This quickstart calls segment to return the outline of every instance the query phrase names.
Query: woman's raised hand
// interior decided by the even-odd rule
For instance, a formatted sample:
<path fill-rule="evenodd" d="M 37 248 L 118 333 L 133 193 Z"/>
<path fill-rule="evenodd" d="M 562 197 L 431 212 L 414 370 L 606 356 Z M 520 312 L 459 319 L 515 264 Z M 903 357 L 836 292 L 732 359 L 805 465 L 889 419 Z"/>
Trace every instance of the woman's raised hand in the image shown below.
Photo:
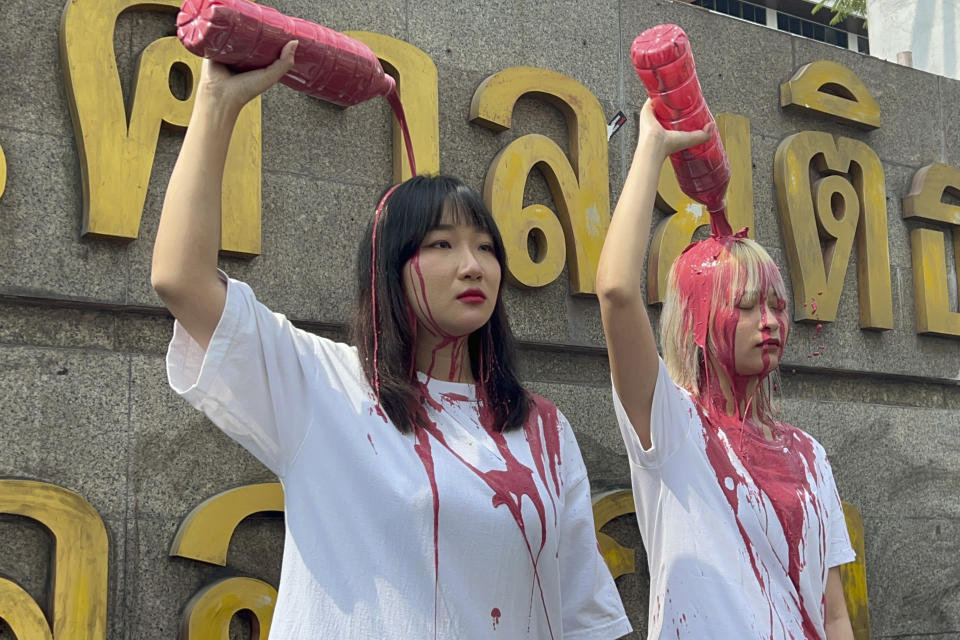
<path fill-rule="evenodd" d="M 639 130 L 638 153 L 643 147 L 644 153 L 655 153 L 665 158 L 671 154 L 708 141 L 716 133 L 716 126 L 711 124 L 703 130 L 690 132 L 666 129 L 658 121 L 654 113 L 652 100 L 648 98 L 642 108 L 639 119 Z"/>
<path fill-rule="evenodd" d="M 290 69 L 294 63 L 294 57 L 298 41 L 289 41 L 283 48 L 277 60 L 267 67 L 239 73 L 232 72 L 224 65 L 207 59 L 203 60 L 202 72 L 197 90 L 197 101 L 210 101 L 238 113 L 246 103 L 260 95 L 279 81 Z"/>

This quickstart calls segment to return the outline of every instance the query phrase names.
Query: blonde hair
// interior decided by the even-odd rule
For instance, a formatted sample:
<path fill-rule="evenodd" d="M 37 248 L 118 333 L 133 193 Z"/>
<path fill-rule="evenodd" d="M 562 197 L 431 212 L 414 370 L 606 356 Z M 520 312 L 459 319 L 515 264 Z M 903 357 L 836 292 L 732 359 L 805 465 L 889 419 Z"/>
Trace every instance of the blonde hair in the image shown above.
<path fill-rule="evenodd" d="M 749 238 L 734 236 L 720 239 L 712 238 L 690 245 L 674 262 L 669 273 L 667 293 L 660 320 L 660 329 L 663 359 L 674 382 L 699 399 L 704 389 L 707 355 L 733 354 L 729 336 L 721 335 L 713 328 L 718 309 L 737 307 L 743 294 L 762 294 L 771 287 L 781 300 L 786 301 L 785 285 L 776 265 L 763 247 Z M 760 392 L 763 396 L 757 407 L 769 407 L 769 376 L 768 382 Z M 706 308 L 702 303 L 708 295 L 710 304 Z"/>

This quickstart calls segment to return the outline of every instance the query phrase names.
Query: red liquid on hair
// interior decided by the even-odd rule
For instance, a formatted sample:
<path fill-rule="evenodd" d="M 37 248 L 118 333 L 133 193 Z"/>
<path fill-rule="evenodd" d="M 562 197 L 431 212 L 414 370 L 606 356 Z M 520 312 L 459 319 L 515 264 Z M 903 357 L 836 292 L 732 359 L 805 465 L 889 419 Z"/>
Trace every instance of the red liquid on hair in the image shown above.
<path fill-rule="evenodd" d="M 377 57 L 369 47 L 360 41 L 318 24 L 282 14 L 274 9 L 246 0 L 186 0 L 177 16 L 178 38 L 191 53 L 225 64 L 239 72 L 268 66 L 278 58 L 284 45 L 293 39 L 299 42 L 295 55 L 295 63 L 280 82 L 294 89 L 339 106 L 351 106 L 378 96 L 386 97 L 402 129 L 412 175 L 417 175 L 409 131 L 394 79 L 385 73 Z"/>
<path fill-rule="evenodd" d="M 664 128 L 682 131 L 699 131 L 715 121 L 703 97 L 688 39 L 684 31 L 677 25 L 663 24 L 644 31 L 633 42 L 630 53 L 635 69 L 643 82 L 652 101 L 655 115 Z M 680 187 L 691 198 L 706 205 L 710 215 L 713 236 L 725 236 L 733 234 L 725 213 L 725 196 L 730 177 L 730 165 L 719 136 L 716 132 L 708 142 L 670 155 Z"/>

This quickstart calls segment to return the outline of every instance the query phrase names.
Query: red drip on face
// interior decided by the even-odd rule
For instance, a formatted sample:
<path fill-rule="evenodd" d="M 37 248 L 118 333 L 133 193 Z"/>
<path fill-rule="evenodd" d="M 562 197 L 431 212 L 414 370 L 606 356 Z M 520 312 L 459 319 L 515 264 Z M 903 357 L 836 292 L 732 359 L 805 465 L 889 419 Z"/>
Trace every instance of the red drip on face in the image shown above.
<path fill-rule="evenodd" d="M 372 439 L 371 435 L 368 432 L 367 437 L 367 438 L 376 455 L 378 455 L 378 453 Z"/>
<path fill-rule="evenodd" d="M 762 370 L 755 375 L 740 375 L 737 364 L 737 332 L 741 317 L 740 300 L 745 294 L 743 290 L 734 292 L 735 287 L 743 287 L 738 282 L 738 266 L 732 264 L 731 247 L 742 235 L 713 238 L 689 245 L 678 260 L 676 274 L 680 303 L 689 310 L 692 341 L 704 354 L 700 367 L 700 402 L 713 411 L 744 419 L 749 413 L 761 381 L 775 368 L 770 355 L 775 353 L 779 364 L 789 327 L 785 313 L 772 313 L 765 303 L 767 294 L 780 280 L 779 271 L 773 263 L 760 263 L 756 295 L 761 314 L 755 330 L 759 330 Z M 728 406 L 728 397 L 724 394 L 720 376 L 728 384 L 733 406 Z M 776 335 L 771 331 L 774 319 L 777 327 Z M 761 416 L 767 407 L 759 407 Z"/>
<path fill-rule="evenodd" d="M 486 483 L 493 493 L 492 508 L 505 506 L 516 523 L 524 539 L 530 557 L 534 579 L 531 595 L 538 589 L 550 636 L 554 638 L 539 574 L 539 559 L 546 544 L 547 532 L 545 507 L 533 476 L 533 471 L 521 463 L 509 448 L 505 435 L 497 430 L 493 420 L 493 411 L 486 400 L 481 386 L 478 416 L 485 431 L 495 444 L 506 468 L 483 472 L 465 459 L 447 443 L 444 435 L 434 421 L 430 420 L 426 412 L 427 407 L 439 413 L 443 411 L 442 404 L 431 397 L 426 385 L 421 384 L 421 395 L 425 406 L 421 406 L 419 426 L 415 429 L 417 442 L 415 449 L 427 472 L 434 498 L 434 543 L 435 579 L 438 574 L 438 527 L 439 499 L 429 439 L 435 440 L 457 460 Z M 561 464 L 559 427 L 556 409 L 544 400 L 535 397 L 535 404 L 523 428 L 540 478 L 553 504 L 555 525 L 557 516 L 555 499 L 547 481 L 545 457 L 558 495 L 561 484 L 557 467 Z M 522 514 L 524 497 L 534 506 L 540 522 L 541 534 L 539 549 L 533 550 Z M 451 400 L 455 394 L 443 394 L 440 400 Z"/>
<path fill-rule="evenodd" d="M 495 630 L 500 621 L 501 615 L 499 608 L 494 607 L 491 612 L 491 616 L 493 621 L 493 629 Z"/>
<path fill-rule="evenodd" d="M 410 260 L 410 265 L 416 276 L 416 281 L 414 291 L 414 297 L 421 316 L 424 320 L 424 325 L 427 332 L 440 339 L 431 352 L 431 361 L 425 375 L 433 378 L 438 354 L 445 348 L 450 348 L 450 361 L 448 379 L 456 382 L 463 381 L 464 350 L 467 346 L 467 336 L 454 336 L 444 331 L 434 317 L 427 300 L 425 279 L 420 266 L 420 254 L 418 250 Z M 414 327 L 419 325 L 416 314 L 410 309 L 411 321 Z"/>

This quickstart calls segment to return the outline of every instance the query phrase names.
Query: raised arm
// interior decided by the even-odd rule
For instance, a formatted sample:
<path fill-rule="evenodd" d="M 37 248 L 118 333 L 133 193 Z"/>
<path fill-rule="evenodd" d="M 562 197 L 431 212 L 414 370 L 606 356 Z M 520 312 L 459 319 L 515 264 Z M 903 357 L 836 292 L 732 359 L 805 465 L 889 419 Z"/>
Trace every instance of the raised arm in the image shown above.
<path fill-rule="evenodd" d="M 649 99 L 641 109 L 638 141 L 633 160 L 606 236 L 599 263 L 596 284 L 614 387 L 643 447 L 651 448 L 650 415 L 655 385 L 658 373 L 656 344 L 647 312 L 642 277 L 649 239 L 652 214 L 661 166 L 669 154 L 709 140 L 712 131 L 689 132 L 667 131 L 658 123 L 653 113 L 652 104 Z"/>
<path fill-rule="evenodd" d="M 169 182 L 164 201 L 153 253 L 151 283 L 166 306 L 194 339 L 206 349 L 224 307 L 226 291 L 216 272 L 220 240 L 221 199 L 223 175 L 229 143 L 238 116 L 243 106 L 278 81 L 293 64 L 296 42 L 290 42 L 284 48 L 279 59 L 267 68 L 234 75 L 222 65 L 205 60 L 196 91 L 195 105 L 180 153 Z"/>

